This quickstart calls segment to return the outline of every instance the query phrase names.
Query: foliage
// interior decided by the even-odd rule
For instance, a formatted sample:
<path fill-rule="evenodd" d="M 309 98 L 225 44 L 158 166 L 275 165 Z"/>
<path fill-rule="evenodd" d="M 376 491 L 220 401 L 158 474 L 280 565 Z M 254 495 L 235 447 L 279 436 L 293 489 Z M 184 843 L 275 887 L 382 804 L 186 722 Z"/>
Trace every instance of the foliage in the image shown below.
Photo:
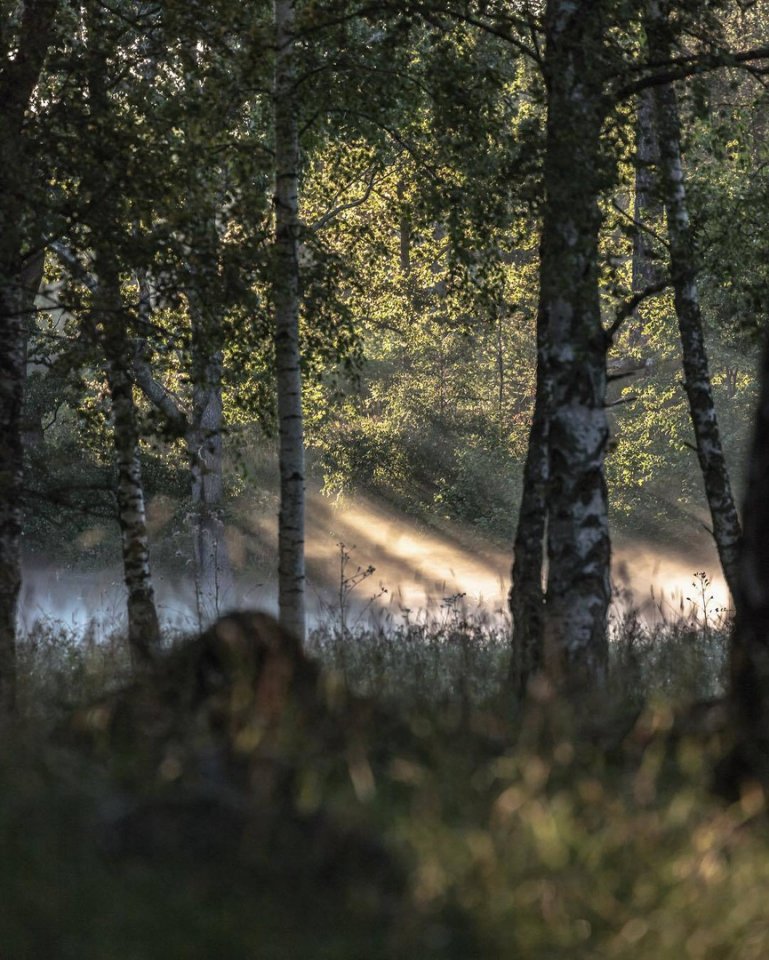
<path fill-rule="evenodd" d="M 303 301 L 302 328 L 309 436 L 330 493 L 368 486 L 423 517 L 466 521 L 510 542 L 533 398 L 538 219 L 544 146 L 543 80 L 535 62 L 521 54 L 540 27 L 535 17 L 519 39 L 515 17 L 500 31 L 495 7 L 478 14 L 485 29 L 445 10 L 388 8 L 356 17 L 341 4 L 300 4 L 300 55 L 303 168 L 301 172 Z M 257 3 L 246 10 L 220 0 L 190 17 L 172 5 L 160 15 L 128 4 L 99 14 L 98 35 L 72 10 L 62 17 L 62 44 L 51 60 L 39 97 L 46 110 L 34 119 L 51 188 L 45 205 L 52 237 L 63 236 L 88 267 L 96 239 L 109 245 L 121 268 L 126 323 L 133 343 L 141 341 L 155 377 L 187 411 L 196 371 L 190 303 L 206 304 L 199 351 L 222 349 L 226 422 L 275 429 L 271 320 L 271 187 L 269 9 Z M 753 361 L 741 331 L 759 327 L 765 291 L 762 117 L 765 95 L 753 77 L 732 69 L 689 83 L 687 177 L 696 220 L 714 377 L 731 464 L 742 462 Z M 646 362 L 646 376 L 620 384 L 609 473 L 615 518 L 629 529 L 679 527 L 702 505 L 677 369 L 678 350 L 670 301 L 645 303 L 621 334 L 613 356 Z M 30 355 L 50 366 L 47 411 L 65 402 L 83 422 L 78 441 L 108 460 L 100 353 L 87 334 L 89 294 L 51 258 L 46 281 L 68 311 L 42 310 Z M 604 145 L 623 161 L 603 195 L 602 284 L 607 321 L 629 288 L 634 135 L 630 102 L 611 118 Z M 679 26 L 695 20 L 707 41 L 762 33 L 759 12 L 726 13 L 687 3 Z M 108 73 L 108 108 L 96 122 L 90 100 L 79 95 L 100 56 Z M 144 436 L 170 442 L 168 424 L 142 400 Z M 91 217 L 99 176 L 118 200 L 112 216 Z M 183 469 L 181 444 L 160 443 L 158 455 Z M 637 31 L 630 29 L 617 56 L 636 57 Z M 142 307 L 137 278 L 151 278 L 151 310 Z M 55 422 L 47 432 L 51 467 L 58 459 Z M 751 228 L 733 232 L 734 216 Z"/>
<path fill-rule="evenodd" d="M 248 834 L 228 846 L 228 816 L 240 810 L 219 780 L 224 752 L 194 718 L 150 763 L 147 748 L 126 756 L 103 738 L 91 753 L 72 740 L 71 709 L 124 689 L 129 672 L 120 638 L 38 622 L 19 646 L 19 719 L 0 749 L 0 943 L 11 958 L 293 957 L 594 958 L 763 957 L 769 942 L 763 891 L 769 859 L 762 823 L 764 798 L 750 788 L 729 808 L 707 794 L 709 771 L 726 746 L 718 730 L 680 730 L 681 704 L 724 692 L 729 625 L 712 623 L 704 574 L 695 597 L 704 619 L 652 625 L 619 613 L 614 628 L 610 681 L 593 716 L 566 716 L 543 686 L 524 709 L 500 697 L 509 657 L 509 624 L 468 613 L 462 595 L 447 597 L 428 617 L 404 610 L 402 623 L 352 624 L 347 600 L 373 568 L 350 571 L 342 545 L 339 616 L 313 633 L 307 647 L 324 666 L 322 723 L 280 729 L 263 778 L 250 768 L 244 803 L 285 766 L 297 775 L 280 806 L 259 809 L 278 839 L 264 849 Z M 308 438 L 329 495 L 364 487 L 435 523 L 457 519 L 507 543 L 513 533 L 534 390 L 537 253 L 545 146 L 539 5 L 388 5 L 360 10 L 335 2 L 297 2 L 301 172 L 301 334 Z M 114 479 L 101 342 L 106 328 L 123 336 L 127 369 L 140 358 L 187 416 L 206 361 L 220 353 L 231 470 L 227 492 L 274 513 L 259 441 L 274 428 L 271 85 L 273 46 L 268 4 L 98 2 L 64 7 L 25 135 L 36 149 L 25 236 L 50 247 L 28 354 L 31 367 L 24 411 L 27 469 L 25 533 L 30 550 L 102 565 L 114 551 Z M 758 74 L 730 69 L 683 83 L 686 160 L 714 385 L 728 456 L 740 464 L 754 399 L 752 341 L 767 319 L 766 93 Z M 613 438 L 608 467 L 615 518 L 644 535 L 677 539 L 703 508 L 683 390 L 673 303 L 665 293 L 639 305 L 617 336 L 609 362 L 640 369 L 611 388 Z M 619 161 L 616 174 L 601 170 L 601 296 L 606 328 L 632 291 L 634 107 L 629 102 L 611 114 L 599 153 Z M 146 493 L 168 511 L 155 536 L 161 559 L 186 562 L 187 458 L 179 434 L 137 391 Z M 681 59 L 766 30 L 757 5 L 674 4 Z M 600 40 L 607 87 L 641 76 L 640 4 L 607 2 L 602 8 L 620 25 Z M 129 815 L 169 801 L 174 815 L 152 836 L 172 850 L 126 849 L 118 827 Z M 93 315 L 100 257 L 118 276 L 118 309 L 97 328 Z M 396 899 L 366 857 L 381 844 L 406 878 Z M 5 69 L 12 65 L 21 4 L 9 4 L 0 39 Z M 359 696 L 378 723 L 338 729 Z M 364 862 L 334 859 L 364 838 Z M 650 223 L 663 262 L 662 223 Z M 331 850 L 314 860 L 319 836 Z"/>

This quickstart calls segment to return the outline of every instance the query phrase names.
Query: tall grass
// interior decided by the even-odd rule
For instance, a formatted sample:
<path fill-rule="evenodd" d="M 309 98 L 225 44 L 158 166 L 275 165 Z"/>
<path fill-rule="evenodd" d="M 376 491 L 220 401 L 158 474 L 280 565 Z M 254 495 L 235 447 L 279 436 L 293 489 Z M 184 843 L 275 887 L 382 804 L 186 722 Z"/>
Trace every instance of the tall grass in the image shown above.
<path fill-rule="evenodd" d="M 501 696 L 509 654 L 509 625 L 468 612 L 460 598 L 448 598 L 432 615 L 351 627 L 335 615 L 313 632 L 307 647 L 340 687 L 377 701 L 386 720 L 347 747 L 306 747 L 317 731 L 275 741 L 287 764 L 302 756 L 288 836 L 255 853 L 246 834 L 236 843 L 217 847 L 216 833 L 242 800 L 201 798 L 198 781 L 174 780 L 172 759 L 193 747 L 174 741 L 156 772 L 145 766 L 146 783 L 114 777 L 108 753 L 86 754 L 60 734 L 70 707 L 119 688 L 131 671 L 118 636 L 80 635 L 48 621 L 35 627 L 19 646 L 23 718 L 0 743 L 0 952 L 14 960 L 206 960 L 214 955 L 241 960 L 597 960 L 761 960 L 769 954 L 769 846 L 761 791 L 749 791 L 729 808 L 708 794 L 710 771 L 724 745 L 719 735 L 672 737 L 673 703 L 717 695 L 724 681 L 729 625 L 697 624 L 695 617 L 650 625 L 632 614 L 617 615 L 613 629 L 609 697 L 641 714 L 607 754 L 599 739 L 584 736 L 543 699 L 518 715 Z M 122 812 L 156 803 L 165 818 L 159 848 L 115 854 L 114 831 Z M 372 845 L 361 846 L 362 863 L 335 854 L 359 835 L 378 838 L 402 865 L 405 887 L 397 900 L 380 882 Z M 331 848 L 333 869 L 318 868 L 318 836 Z M 474 719 L 493 711 L 499 721 L 492 732 Z M 167 853 L 176 831 L 191 842 Z M 190 723 L 190 743 L 198 750 L 199 728 Z"/>

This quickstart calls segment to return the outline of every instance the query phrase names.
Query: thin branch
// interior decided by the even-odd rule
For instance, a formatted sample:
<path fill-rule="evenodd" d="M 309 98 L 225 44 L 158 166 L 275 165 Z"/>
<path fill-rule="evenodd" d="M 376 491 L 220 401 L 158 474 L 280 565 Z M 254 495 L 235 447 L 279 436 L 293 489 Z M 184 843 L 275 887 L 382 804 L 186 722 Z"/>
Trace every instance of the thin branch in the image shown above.
<path fill-rule="evenodd" d="M 620 206 L 616 199 L 612 197 L 612 208 L 631 224 L 635 229 L 650 236 L 662 246 L 667 249 L 669 245 L 667 240 L 646 224 L 638 220 L 631 214 Z"/>
<path fill-rule="evenodd" d="M 652 361 L 647 358 L 630 369 L 627 369 L 619 373 L 611 373 L 607 374 L 607 382 L 617 382 L 634 376 L 642 371 L 648 371 L 652 366 Z"/>
<path fill-rule="evenodd" d="M 544 55 L 541 48 L 540 36 L 535 28 L 533 23 L 530 23 L 529 27 L 533 49 L 535 54 L 535 61 L 541 66 L 544 62 Z"/>
<path fill-rule="evenodd" d="M 426 22 L 434 26 L 440 26 L 438 16 L 443 15 L 470 26 L 472 26 L 508 43 L 521 53 L 528 57 L 534 62 L 541 66 L 543 62 L 538 46 L 531 47 L 523 41 L 513 36 L 511 32 L 462 12 L 446 8 L 439 10 L 427 10 L 423 7 L 417 6 L 416 10 Z M 532 30 L 532 23 L 526 23 L 524 28 Z"/>
<path fill-rule="evenodd" d="M 436 166 L 426 161 L 414 144 L 404 138 L 394 129 L 380 120 L 364 112 L 338 108 L 327 110 L 328 115 L 337 114 L 355 116 L 370 123 L 388 135 L 401 149 L 412 157 L 420 170 L 426 174 L 436 183 L 440 183 L 442 179 Z"/>
<path fill-rule="evenodd" d="M 688 56 L 671 60 L 672 67 L 659 73 L 653 73 L 617 88 L 614 95 L 617 101 L 622 101 L 644 90 L 663 85 L 726 67 L 740 66 L 753 72 L 767 73 L 769 67 L 759 68 L 751 65 L 755 62 L 769 60 L 769 46 L 763 46 L 735 53 L 726 51 Z M 654 69 L 648 64 L 644 64 L 642 69 Z"/>
<path fill-rule="evenodd" d="M 66 508 L 78 514 L 99 519 L 114 519 L 116 514 L 115 508 L 111 509 L 106 502 L 100 505 L 93 495 L 89 501 L 78 500 L 78 495 L 85 491 L 109 495 L 112 491 L 105 485 L 89 484 L 85 485 L 78 482 L 76 491 L 70 486 L 40 490 L 27 486 L 22 493 L 22 499 L 26 502 L 35 501 L 44 503 L 52 507 Z M 45 516 L 49 523 L 62 527 L 67 521 L 60 510 L 55 513 Z"/>
<path fill-rule="evenodd" d="M 50 420 L 49 420 L 47 424 L 41 424 L 43 433 L 47 432 L 52 427 L 57 423 L 60 411 L 66 406 L 66 402 L 62 400 L 56 404 Z"/>
<path fill-rule="evenodd" d="M 172 432 L 179 437 L 185 437 L 190 429 L 188 417 L 176 402 L 171 392 L 154 378 L 145 354 L 146 348 L 144 341 L 137 341 L 130 368 L 131 377 L 148 399 L 164 417 Z M 67 269 L 92 292 L 98 291 L 98 279 L 89 273 L 72 250 L 63 243 L 54 240 L 49 246 Z M 149 313 L 151 309 L 148 290 L 142 288 L 142 282 L 140 278 L 139 315 L 145 326 L 149 324 Z"/>
<path fill-rule="evenodd" d="M 468 24 L 500 38 L 511 44 L 537 62 L 541 62 L 538 50 L 531 48 L 501 28 L 473 17 L 462 11 L 447 9 L 438 3 L 434 9 L 425 3 L 417 3 L 411 9 L 429 23 L 435 23 L 433 18 L 443 15 Z M 305 28 L 301 28 L 295 31 L 295 39 L 310 35 L 318 31 L 342 25 L 354 20 L 372 17 L 379 19 L 388 15 L 402 17 L 403 8 L 395 3 L 389 11 L 386 2 L 379 2 L 360 6 L 342 15 L 323 21 L 315 21 Z M 532 18 L 518 18 L 507 16 L 507 22 L 512 26 L 522 30 L 533 31 L 535 27 Z"/>
<path fill-rule="evenodd" d="M 95 293 L 98 289 L 98 280 L 81 262 L 73 250 L 60 241 L 53 241 L 49 243 L 49 247 L 74 278 L 81 282 L 90 292 Z"/>
<path fill-rule="evenodd" d="M 375 165 L 373 166 L 364 192 L 362 196 L 356 199 L 338 205 L 329 210 L 308 227 L 314 232 L 322 230 L 325 226 L 342 213 L 360 206 L 364 204 L 369 198 L 375 185 L 377 173 L 379 168 Z"/>
<path fill-rule="evenodd" d="M 651 284 L 635 294 L 621 306 L 616 311 L 615 318 L 611 324 L 606 330 L 607 342 L 611 343 L 619 329 L 625 320 L 633 314 L 640 304 L 650 297 L 657 295 L 665 291 L 670 285 L 670 281 L 668 279 Z"/>

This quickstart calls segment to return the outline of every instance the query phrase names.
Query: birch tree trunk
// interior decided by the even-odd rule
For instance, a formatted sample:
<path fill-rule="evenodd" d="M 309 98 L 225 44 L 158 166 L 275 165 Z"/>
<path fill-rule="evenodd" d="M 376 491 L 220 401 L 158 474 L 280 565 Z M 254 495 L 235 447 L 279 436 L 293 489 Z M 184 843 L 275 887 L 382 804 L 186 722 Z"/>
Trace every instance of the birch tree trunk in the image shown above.
<path fill-rule="evenodd" d="M 544 652 L 546 672 L 558 687 L 576 694 L 604 681 L 608 652 L 606 625 L 611 595 L 607 489 L 604 472 L 604 459 L 609 433 L 605 409 L 607 336 L 601 322 L 598 279 L 598 234 L 601 221 L 598 200 L 602 186 L 601 175 L 600 133 L 607 108 L 602 92 L 601 60 L 604 19 L 601 3 L 550 0 L 547 10 L 548 38 L 546 61 L 548 105 L 540 279 L 540 309 L 547 336 L 547 372 L 551 411 L 548 433 L 547 533 L 548 569 L 544 625 Z"/>
<path fill-rule="evenodd" d="M 127 591 L 128 640 L 131 653 L 138 664 L 149 662 L 160 648 L 160 631 L 152 582 L 144 495 L 139 452 L 139 435 L 131 372 L 133 350 L 128 331 L 128 318 L 123 304 L 117 248 L 122 230 L 119 198 L 112 168 L 103 161 L 86 168 L 86 184 L 99 200 L 98 218 L 90 216 L 88 225 L 94 250 L 94 277 L 82 277 L 92 291 L 92 317 L 105 359 L 105 370 L 110 395 L 113 439 L 117 471 L 117 500 L 121 539 L 124 580 Z M 105 10 L 97 2 L 88 2 L 85 8 L 87 35 L 86 75 L 90 118 L 105 137 L 111 129 L 115 105 L 109 97 L 110 40 L 105 41 Z"/>
<path fill-rule="evenodd" d="M 305 512 L 305 473 L 299 331 L 300 284 L 298 254 L 299 211 L 298 196 L 299 147 L 294 54 L 294 32 L 295 12 L 293 0 L 275 0 L 274 9 L 276 47 L 274 81 L 275 195 L 274 280 L 274 339 L 276 359 L 280 473 L 279 556 L 279 620 L 282 628 L 303 642 L 306 628 L 305 601 L 304 516 Z"/>
<path fill-rule="evenodd" d="M 688 213 L 680 147 L 680 124 L 675 91 L 671 84 L 657 87 L 654 94 L 660 155 L 660 172 L 667 218 L 671 274 L 682 349 L 684 381 L 702 474 L 713 527 L 713 534 L 726 581 L 733 595 L 736 590 L 741 529 L 721 440 L 709 371 L 697 281 L 693 236 Z"/>
<path fill-rule="evenodd" d="M 221 386 L 222 368 L 221 350 L 211 348 L 211 338 L 193 331 L 193 402 L 191 414 L 182 409 L 170 392 L 154 376 L 146 355 L 146 344 L 139 342 L 134 352 L 132 375 L 134 382 L 165 419 L 170 434 L 184 440 L 189 463 L 191 487 L 191 532 L 195 570 L 195 587 L 198 618 L 201 624 L 220 611 L 220 605 L 233 599 L 234 585 L 222 518 L 223 483 L 222 438 L 224 423 Z"/>
<path fill-rule="evenodd" d="M 542 312 L 537 317 L 537 338 L 538 342 L 535 402 L 524 470 L 523 487 L 514 546 L 514 558 L 509 603 L 513 624 L 513 647 L 508 682 L 513 693 L 520 697 L 525 695 L 529 680 L 543 666 L 543 636 L 545 596 L 543 586 L 543 572 L 546 524 L 547 485 L 549 452 L 548 441 L 549 417 L 547 362 L 547 333 Z"/>
<path fill-rule="evenodd" d="M 14 57 L 0 64 L 0 715 L 14 712 L 16 691 L 16 620 L 21 581 L 22 477 L 22 410 L 26 377 L 26 344 L 25 313 L 33 292 L 23 276 L 29 256 L 30 237 L 24 231 L 33 219 L 36 192 L 31 181 L 35 159 L 25 138 L 24 119 L 42 72 L 53 33 L 58 7 L 58 0 L 28 0 L 22 5 L 19 35 Z"/>
<path fill-rule="evenodd" d="M 206 619 L 220 614 L 222 605 L 232 601 L 234 596 L 234 586 L 222 515 L 222 504 L 224 495 L 222 434 L 224 424 L 222 394 L 223 357 L 215 324 L 205 321 L 202 311 L 192 298 L 190 302 L 192 325 L 193 373 L 193 398 L 191 425 L 187 433 L 187 444 L 190 463 L 193 522 L 193 544 L 199 613 Z"/>
<path fill-rule="evenodd" d="M 127 591 L 128 636 L 130 649 L 138 662 L 147 662 L 157 653 L 160 643 L 160 630 L 152 582 L 144 494 L 139 453 L 139 438 L 132 379 L 129 373 L 131 353 L 127 335 L 118 275 L 109 262 L 103 259 L 97 263 L 97 281 L 94 292 L 94 317 L 104 351 L 113 422 L 113 437 L 118 477 L 117 490 L 118 516 L 120 525 L 124 579 Z"/>

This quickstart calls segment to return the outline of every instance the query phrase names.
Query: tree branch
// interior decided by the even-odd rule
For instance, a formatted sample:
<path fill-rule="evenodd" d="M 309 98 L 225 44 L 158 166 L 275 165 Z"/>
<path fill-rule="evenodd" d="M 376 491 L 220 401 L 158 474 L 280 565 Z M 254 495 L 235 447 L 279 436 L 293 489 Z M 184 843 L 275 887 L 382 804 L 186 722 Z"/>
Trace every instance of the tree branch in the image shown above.
<path fill-rule="evenodd" d="M 667 289 L 670 285 L 669 278 L 652 284 L 635 294 L 619 307 L 611 324 L 605 331 L 608 343 L 612 342 L 616 334 L 624 321 L 633 314 L 640 304 L 650 297 L 657 295 Z"/>
<path fill-rule="evenodd" d="M 735 53 L 725 50 L 698 55 L 694 55 L 670 60 L 671 67 L 659 73 L 653 73 L 617 88 L 614 95 L 617 101 L 622 101 L 646 89 L 660 86 L 725 67 L 736 66 L 765 73 L 769 68 L 756 68 L 751 66 L 754 62 L 769 60 L 769 45 Z M 642 69 L 653 69 L 653 65 L 645 64 Z"/>
<path fill-rule="evenodd" d="M 633 225 L 635 229 L 650 236 L 662 246 L 668 248 L 668 241 L 647 225 L 638 220 L 624 209 L 617 203 L 616 199 L 612 199 L 612 208 L 624 218 Z"/>
<path fill-rule="evenodd" d="M 146 358 L 146 344 L 140 340 L 136 345 L 135 351 L 131 366 L 132 379 L 156 409 L 162 414 L 174 436 L 185 439 L 191 428 L 188 416 L 174 398 L 170 390 L 154 378 L 149 364 Z"/>
<path fill-rule="evenodd" d="M 98 289 L 98 280 L 81 262 L 73 250 L 60 241 L 53 241 L 49 243 L 50 249 L 54 252 L 61 263 L 69 271 L 72 276 L 83 284 L 90 292 L 95 293 Z"/>
<path fill-rule="evenodd" d="M 379 167 L 376 165 L 371 168 L 370 175 L 367 182 L 365 191 L 361 197 L 338 205 L 329 210 L 308 227 L 314 232 L 322 230 L 325 226 L 342 213 L 360 206 L 366 202 L 370 196 L 374 187 Z"/>

